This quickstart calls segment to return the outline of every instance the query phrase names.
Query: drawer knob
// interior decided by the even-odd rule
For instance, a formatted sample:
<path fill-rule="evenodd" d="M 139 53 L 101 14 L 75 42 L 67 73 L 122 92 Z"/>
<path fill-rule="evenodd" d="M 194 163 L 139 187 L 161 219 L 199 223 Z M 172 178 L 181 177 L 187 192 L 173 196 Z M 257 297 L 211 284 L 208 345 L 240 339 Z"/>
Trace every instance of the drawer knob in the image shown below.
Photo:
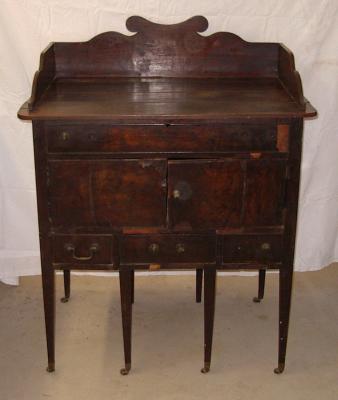
<path fill-rule="evenodd" d="M 266 242 L 264 242 L 263 244 L 262 242 L 261 249 L 265 251 L 272 249 L 271 248 L 271 247 L 270 243 Z"/>
<path fill-rule="evenodd" d="M 154 243 L 150 244 L 148 248 L 149 252 L 151 252 L 152 254 L 156 254 L 160 251 L 158 250 L 160 249 L 158 244 Z"/>
<path fill-rule="evenodd" d="M 69 138 L 69 133 L 67 131 L 63 131 L 61 135 L 63 141 L 67 141 Z"/>
<path fill-rule="evenodd" d="M 76 254 L 74 245 L 69 243 L 66 243 L 64 247 L 67 252 L 71 253 L 73 259 L 80 261 L 88 261 L 92 259 L 97 252 L 99 248 L 98 244 L 96 243 L 92 244 L 89 249 L 90 253 L 90 255 L 88 256 L 80 256 Z"/>
<path fill-rule="evenodd" d="M 185 245 L 181 243 L 177 243 L 179 244 L 176 244 L 176 252 L 179 254 L 181 254 L 185 252 Z"/>
<path fill-rule="evenodd" d="M 176 198 L 180 198 L 181 195 L 179 190 L 175 189 L 173 192 L 173 197 Z"/>

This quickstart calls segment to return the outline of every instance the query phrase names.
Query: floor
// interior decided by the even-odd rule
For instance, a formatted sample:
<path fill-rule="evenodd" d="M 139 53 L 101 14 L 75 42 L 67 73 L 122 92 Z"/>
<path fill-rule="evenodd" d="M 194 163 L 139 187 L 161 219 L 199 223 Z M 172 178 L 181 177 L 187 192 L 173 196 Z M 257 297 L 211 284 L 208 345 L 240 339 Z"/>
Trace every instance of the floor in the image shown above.
<path fill-rule="evenodd" d="M 277 302 L 278 274 L 268 274 L 265 299 L 260 304 L 252 303 L 252 297 L 256 291 L 257 277 L 220 276 L 218 280 L 213 354 L 211 371 L 205 375 L 200 373 L 203 357 L 203 305 L 194 303 L 194 276 L 137 276 L 133 320 L 133 361 L 131 374 L 122 377 L 118 371 L 123 364 L 118 278 L 73 276 L 72 299 L 66 305 L 57 301 L 56 356 L 56 371 L 50 374 L 45 371 L 46 357 L 40 277 L 22 277 L 20 287 L 12 287 L 0 284 L 0 400 L 80 399 L 84 400 L 173 399 L 228 399 L 233 400 L 257 399 L 338 400 L 338 264 L 318 272 L 296 273 L 286 369 L 284 374 L 278 376 L 273 373 L 277 358 Z M 57 296 L 62 296 L 62 280 L 58 275 Z"/>

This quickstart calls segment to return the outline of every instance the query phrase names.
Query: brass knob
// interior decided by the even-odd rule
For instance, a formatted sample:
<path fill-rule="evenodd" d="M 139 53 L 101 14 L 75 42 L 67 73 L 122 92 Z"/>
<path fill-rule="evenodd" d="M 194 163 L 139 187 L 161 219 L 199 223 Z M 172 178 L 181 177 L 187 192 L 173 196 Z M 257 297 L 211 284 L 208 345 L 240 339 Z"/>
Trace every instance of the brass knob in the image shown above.
<path fill-rule="evenodd" d="M 150 244 L 148 248 L 149 252 L 153 253 L 154 254 L 158 253 L 159 251 L 159 245 L 155 243 L 151 243 L 153 244 Z"/>
<path fill-rule="evenodd" d="M 179 190 L 175 189 L 173 192 L 173 197 L 176 198 L 180 198 L 181 195 Z"/>
<path fill-rule="evenodd" d="M 64 140 L 65 141 L 69 139 L 69 133 L 65 131 L 63 131 L 61 135 L 63 141 Z"/>
<path fill-rule="evenodd" d="M 270 243 L 266 242 L 264 242 L 263 244 L 262 242 L 261 249 L 265 251 L 270 250 L 271 247 Z"/>
<path fill-rule="evenodd" d="M 185 245 L 181 243 L 177 243 L 179 244 L 176 244 L 176 252 L 180 254 L 185 252 Z"/>

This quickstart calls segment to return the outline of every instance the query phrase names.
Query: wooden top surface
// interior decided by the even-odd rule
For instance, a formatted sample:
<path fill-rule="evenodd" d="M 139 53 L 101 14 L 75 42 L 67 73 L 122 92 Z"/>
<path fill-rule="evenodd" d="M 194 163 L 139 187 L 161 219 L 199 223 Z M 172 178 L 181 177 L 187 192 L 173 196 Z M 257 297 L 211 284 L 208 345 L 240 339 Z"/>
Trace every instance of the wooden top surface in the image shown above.
<path fill-rule="evenodd" d="M 23 119 L 36 120 L 82 119 L 140 121 L 171 121 L 184 119 L 195 120 L 218 120 L 241 117 L 298 117 L 313 116 L 317 113 L 308 105 L 305 109 L 292 98 L 277 78 L 238 79 L 218 78 L 136 78 L 84 79 L 64 79 L 56 79 L 39 100 L 33 111 L 29 111 L 26 102 L 19 111 L 18 116 Z"/>

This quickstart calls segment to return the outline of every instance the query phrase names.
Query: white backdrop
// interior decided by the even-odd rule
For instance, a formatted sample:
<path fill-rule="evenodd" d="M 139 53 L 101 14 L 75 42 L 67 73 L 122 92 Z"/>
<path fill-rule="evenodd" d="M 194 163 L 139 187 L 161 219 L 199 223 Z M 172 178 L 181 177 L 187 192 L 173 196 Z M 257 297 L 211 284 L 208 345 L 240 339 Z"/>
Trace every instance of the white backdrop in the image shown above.
<path fill-rule="evenodd" d="M 338 0 L 165 0 L 0 0 L 0 230 L 0 280 L 10 283 L 16 283 L 16 276 L 40 273 L 40 268 L 31 124 L 19 121 L 16 116 L 19 106 L 29 97 L 33 75 L 38 66 L 40 52 L 52 41 L 84 41 L 103 31 L 114 30 L 126 33 L 125 20 L 131 15 L 140 15 L 156 22 L 167 23 L 179 22 L 194 15 L 205 15 L 209 21 L 209 30 L 203 34 L 210 34 L 220 30 L 234 32 L 249 41 L 283 42 L 295 53 L 296 66 L 302 77 L 305 96 L 309 98 L 319 112 L 319 119 L 305 123 L 305 131 L 300 204 L 295 266 L 298 271 L 319 269 L 338 259 L 338 6 Z"/>

